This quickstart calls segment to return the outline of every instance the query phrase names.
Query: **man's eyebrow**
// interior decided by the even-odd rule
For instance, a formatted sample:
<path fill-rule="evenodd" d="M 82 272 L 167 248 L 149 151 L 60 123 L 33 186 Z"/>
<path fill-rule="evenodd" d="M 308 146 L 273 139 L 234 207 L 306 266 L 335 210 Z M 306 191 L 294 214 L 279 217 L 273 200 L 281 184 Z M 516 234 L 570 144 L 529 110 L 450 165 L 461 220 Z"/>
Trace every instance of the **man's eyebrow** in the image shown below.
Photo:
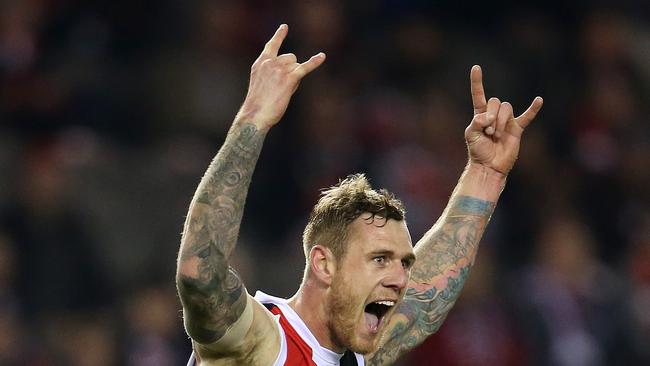
<path fill-rule="evenodd" d="M 395 252 L 391 250 L 387 249 L 378 249 L 380 250 L 375 250 L 369 253 L 371 255 L 377 255 L 394 256 L 395 254 Z"/>

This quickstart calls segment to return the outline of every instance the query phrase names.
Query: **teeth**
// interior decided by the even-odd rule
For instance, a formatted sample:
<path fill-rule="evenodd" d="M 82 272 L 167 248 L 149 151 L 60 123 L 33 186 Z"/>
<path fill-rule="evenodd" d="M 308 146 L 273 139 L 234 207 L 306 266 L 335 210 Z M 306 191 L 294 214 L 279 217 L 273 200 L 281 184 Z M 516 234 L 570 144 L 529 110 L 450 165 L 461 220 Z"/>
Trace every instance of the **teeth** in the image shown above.
<path fill-rule="evenodd" d="M 395 302 L 391 301 L 378 301 L 375 303 L 391 307 L 395 305 Z"/>

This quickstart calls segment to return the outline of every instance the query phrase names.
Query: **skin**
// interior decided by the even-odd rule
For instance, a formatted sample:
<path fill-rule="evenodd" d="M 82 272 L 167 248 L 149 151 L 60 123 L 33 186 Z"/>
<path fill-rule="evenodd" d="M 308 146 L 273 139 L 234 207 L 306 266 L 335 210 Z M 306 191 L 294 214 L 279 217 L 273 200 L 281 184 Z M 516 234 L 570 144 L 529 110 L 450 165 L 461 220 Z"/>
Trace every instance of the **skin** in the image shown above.
<path fill-rule="evenodd" d="M 240 277 L 228 264 L 238 236 L 245 201 L 253 172 L 268 130 L 279 121 L 286 110 L 289 101 L 302 78 L 321 65 L 326 58 L 322 52 L 299 64 L 292 53 L 278 56 L 278 51 L 288 31 L 288 25 L 282 24 L 252 66 L 248 94 L 220 150 L 210 165 L 199 185 L 190 206 L 182 237 L 177 266 L 176 282 L 183 309 L 185 327 L 203 364 L 266 364 L 268 355 L 279 345 L 279 339 L 272 330 L 276 326 L 267 311 L 258 304 L 255 308 L 253 324 L 242 342 L 234 349 L 222 349 L 213 343 L 222 338 L 229 328 L 244 312 L 248 295 Z"/>
<path fill-rule="evenodd" d="M 480 66 L 473 66 L 470 75 L 474 117 L 465 131 L 469 160 L 444 213 L 412 250 L 406 223 L 363 214 L 350 225 L 350 244 L 344 257 L 337 260 L 328 248 L 316 244 L 309 254 L 306 273 L 299 290 L 288 303 L 302 318 L 321 345 L 336 352 L 351 349 L 364 354 L 368 365 L 388 365 L 436 331 L 457 299 L 475 258 L 479 242 L 518 154 L 521 134 L 542 106 L 542 98 L 536 97 L 526 112 L 515 119 L 511 105 L 496 98 L 485 99 Z M 321 65 L 326 58 L 322 52 L 299 64 L 293 54 L 277 55 L 289 27 L 281 25 L 252 66 L 248 93 L 223 145 L 206 172 L 191 203 L 184 229 L 177 267 L 177 287 L 183 307 L 185 326 L 202 365 L 271 365 L 279 351 L 280 342 L 276 322 L 259 303 L 252 301 L 253 319 L 241 338 L 224 345 L 218 342 L 240 318 L 246 307 L 248 294 L 238 274 L 228 264 L 237 239 L 248 187 L 267 132 L 281 119 L 302 78 Z M 395 299 L 399 303 L 386 314 L 378 332 L 369 332 L 364 319 L 363 309 L 368 302 L 384 298 Z M 413 263 L 413 254 L 419 259 Z"/>
<path fill-rule="evenodd" d="M 390 365 L 400 356 L 412 349 L 438 330 L 458 297 L 476 257 L 479 241 L 494 210 L 499 196 L 505 186 L 506 178 L 517 158 L 522 134 L 541 108 L 543 100 L 537 96 L 524 113 L 514 118 L 512 106 L 507 102 L 502 102 L 497 98 L 486 99 L 482 81 L 482 69 L 478 66 L 473 66 L 470 73 L 471 89 L 474 117 L 465 131 L 465 138 L 468 149 L 469 161 L 441 217 L 416 245 L 415 252 L 418 259 L 412 271 L 405 297 L 392 318 L 383 336 L 379 350 L 365 356 L 368 365 Z"/>
<path fill-rule="evenodd" d="M 310 253 L 311 273 L 307 275 L 299 291 L 290 299 L 289 303 L 303 319 L 322 346 L 341 354 L 347 349 L 360 353 L 368 353 L 376 349 L 381 333 L 386 323 L 375 333 L 369 331 L 366 324 L 364 313 L 365 306 L 371 302 L 381 300 L 399 301 L 404 295 L 408 281 L 410 268 L 415 260 L 409 232 L 404 221 L 387 220 L 364 213 L 350 224 L 348 251 L 343 258 L 337 261 L 327 247 L 316 245 Z"/>

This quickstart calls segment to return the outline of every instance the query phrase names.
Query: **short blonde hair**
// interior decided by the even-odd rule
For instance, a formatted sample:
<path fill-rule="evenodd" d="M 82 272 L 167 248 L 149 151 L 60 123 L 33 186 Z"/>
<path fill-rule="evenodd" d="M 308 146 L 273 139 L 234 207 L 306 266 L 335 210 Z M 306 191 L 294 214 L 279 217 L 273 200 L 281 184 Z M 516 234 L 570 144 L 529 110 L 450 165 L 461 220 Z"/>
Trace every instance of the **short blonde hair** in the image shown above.
<path fill-rule="evenodd" d="M 364 213 L 370 213 L 374 220 L 374 216 L 401 221 L 405 219 L 405 210 L 402 202 L 386 189 L 374 190 L 371 186 L 364 174 L 354 174 L 347 177 L 336 185 L 322 191 L 320 198 L 312 210 L 307 224 L 303 233 L 303 247 L 305 256 L 308 260 L 311 249 L 317 244 L 329 247 L 337 259 L 343 258 L 347 250 L 348 228 L 349 224 Z"/>

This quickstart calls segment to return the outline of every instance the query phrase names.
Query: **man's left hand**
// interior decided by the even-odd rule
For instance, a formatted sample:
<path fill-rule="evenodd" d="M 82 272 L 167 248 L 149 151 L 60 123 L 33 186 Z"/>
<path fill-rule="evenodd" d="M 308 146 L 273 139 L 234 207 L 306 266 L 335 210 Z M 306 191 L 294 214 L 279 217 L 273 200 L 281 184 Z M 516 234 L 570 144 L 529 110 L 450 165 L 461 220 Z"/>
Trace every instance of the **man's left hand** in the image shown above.
<path fill-rule="evenodd" d="M 543 104 L 543 98 L 535 97 L 528 109 L 515 119 L 511 104 L 507 102 L 501 102 L 498 98 L 492 97 L 487 102 L 482 81 L 482 71 L 479 65 L 474 65 L 471 70 L 470 76 L 471 84 L 471 92 L 474 111 L 474 116 L 470 124 L 465 131 L 465 137 L 468 148 L 470 163 L 479 164 L 506 176 L 512 168 L 518 156 L 521 136 L 524 130 L 536 116 Z"/>

